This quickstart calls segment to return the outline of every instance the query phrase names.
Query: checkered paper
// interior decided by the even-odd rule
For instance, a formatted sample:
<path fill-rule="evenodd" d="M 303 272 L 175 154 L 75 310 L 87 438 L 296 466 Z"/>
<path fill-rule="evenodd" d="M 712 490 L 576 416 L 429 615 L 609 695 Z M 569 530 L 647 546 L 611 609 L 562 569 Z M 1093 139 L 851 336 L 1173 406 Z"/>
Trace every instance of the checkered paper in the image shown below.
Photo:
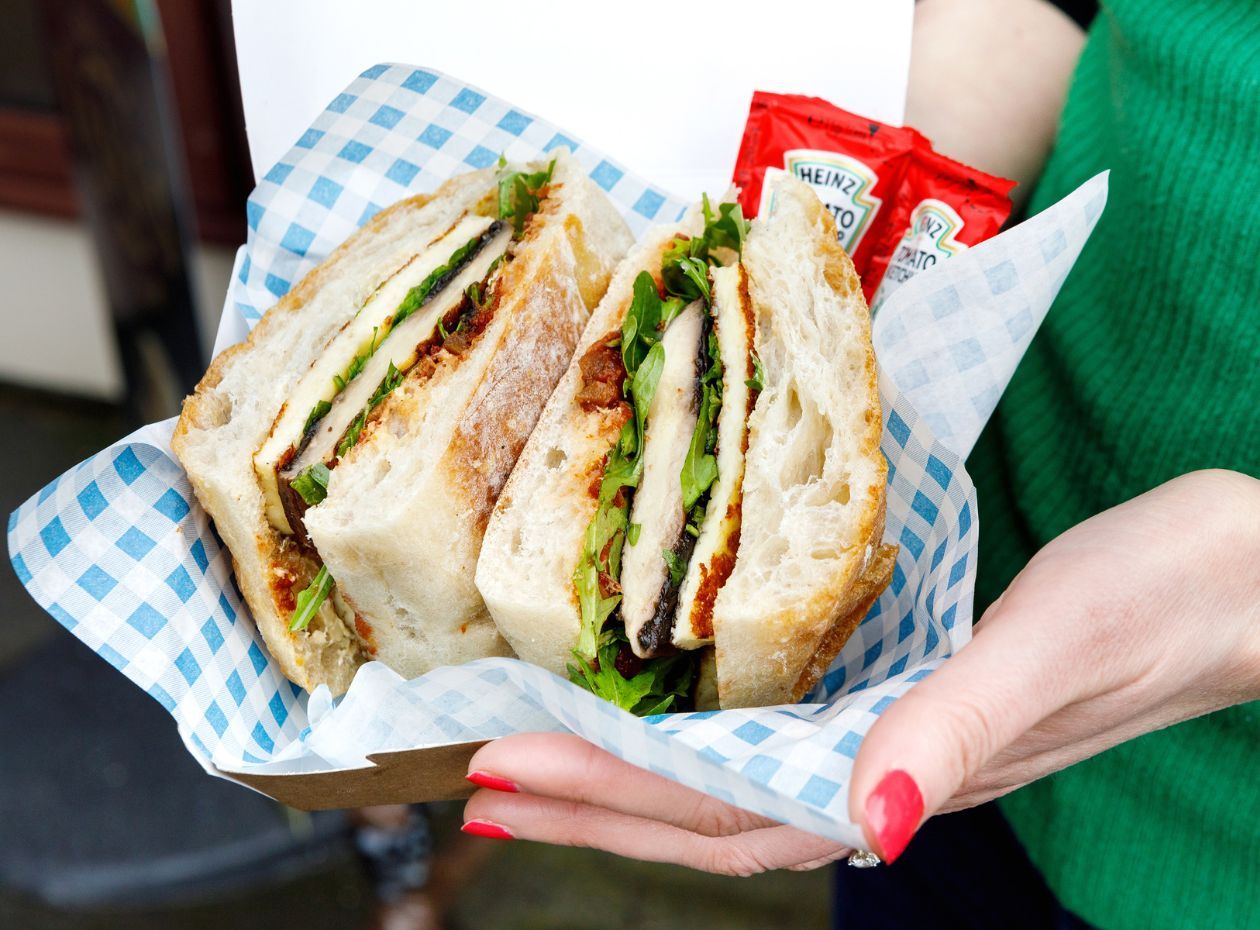
<path fill-rule="evenodd" d="M 805 705 L 635 719 L 554 675 L 512 659 L 486 659 L 405 681 L 378 662 L 363 666 L 346 696 L 335 702 L 324 687 L 308 696 L 279 675 L 232 580 L 231 562 L 170 450 L 171 420 L 144 428 L 70 470 L 10 515 L 10 557 L 20 579 L 44 609 L 170 711 L 189 750 L 209 772 L 306 773 L 365 766 L 369 754 L 545 730 L 573 731 L 627 760 L 751 810 L 855 846 L 863 840 L 846 815 L 848 774 L 864 734 L 882 710 L 969 640 L 978 524 L 974 491 L 956 453 L 969 450 L 1106 201 L 1106 177 L 1101 175 L 1042 215 L 910 281 L 882 309 L 875 328 L 886 422 L 882 448 L 890 463 L 886 538 L 901 545 L 893 580 Z M 407 194 L 431 189 L 454 173 L 488 164 L 503 150 L 510 159 L 535 159 L 560 146 L 569 147 L 637 231 L 677 216 L 685 206 L 549 124 L 446 76 L 407 66 L 381 65 L 368 70 L 335 99 L 249 198 L 249 236 L 231 286 L 220 331 L 220 345 L 242 338 L 262 312 L 371 214 Z"/>

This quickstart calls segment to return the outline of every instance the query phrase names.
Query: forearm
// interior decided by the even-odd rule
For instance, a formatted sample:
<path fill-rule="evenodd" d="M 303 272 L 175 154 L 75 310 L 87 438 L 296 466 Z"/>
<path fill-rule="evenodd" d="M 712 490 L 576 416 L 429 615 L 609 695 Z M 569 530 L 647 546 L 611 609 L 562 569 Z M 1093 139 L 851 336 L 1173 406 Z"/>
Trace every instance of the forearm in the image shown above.
<path fill-rule="evenodd" d="M 905 123 L 925 133 L 939 150 L 970 165 L 1020 182 L 1013 198 L 1019 205 L 1034 185 L 1052 145 L 1071 75 L 1084 42 L 1084 34 L 1072 20 L 1044 0 L 920 0 L 916 6 Z"/>
<path fill-rule="evenodd" d="M 1242 690 L 1238 701 L 1260 701 L 1260 478 L 1238 472 L 1222 471 L 1209 473 L 1223 483 L 1222 496 L 1234 520 L 1234 530 L 1227 539 L 1227 551 L 1237 556 L 1237 574 L 1242 591 L 1237 603 L 1244 615 L 1244 625 L 1250 630 L 1239 653 L 1239 680 Z"/>

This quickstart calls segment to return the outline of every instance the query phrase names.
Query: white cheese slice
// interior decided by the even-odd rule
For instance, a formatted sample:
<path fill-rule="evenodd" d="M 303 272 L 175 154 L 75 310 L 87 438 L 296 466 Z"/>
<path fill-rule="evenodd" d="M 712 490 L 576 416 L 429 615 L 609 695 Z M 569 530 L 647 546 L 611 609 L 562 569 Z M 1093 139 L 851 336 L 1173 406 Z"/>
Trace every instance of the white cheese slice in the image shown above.
<path fill-rule="evenodd" d="M 698 389 L 700 340 L 703 334 L 703 304 L 693 301 L 670 323 L 661 339 L 665 355 L 662 372 L 646 418 L 643 474 L 632 501 L 630 522 L 640 526 L 637 541 L 624 547 L 621 568 L 622 601 L 620 607 L 630 645 L 637 656 L 647 657 L 651 651 L 640 640 L 640 634 L 654 621 L 662 596 L 667 587 L 669 572 L 662 550 L 673 551 L 683 531 L 686 516 L 680 476 L 697 419 L 700 394 Z"/>
<path fill-rule="evenodd" d="M 264 496 L 267 520 L 276 530 L 288 534 L 293 532 L 285 513 L 277 482 L 277 466 L 301 440 L 308 416 L 318 403 L 332 401 L 340 391 L 333 376 L 342 377 L 356 356 L 382 341 L 389 333 L 394 314 L 410 290 L 448 261 L 455 250 L 486 231 L 494 221 L 490 218 L 470 215 L 463 218 L 449 231 L 412 257 L 377 288 L 351 320 L 336 333 L 299 381 L 277 416 L 269 436 L 254 455 L 254 467 Z"/>
<path fill-rule="evenodd" d="M 350 425 L 367 406 L 371 398 L 388 374 L 391 365 L 403 374 L 418 361 L 420 348 L 435 337 L 440 321 L 463 302 L 465 288 L 484 279 L 494 261 L 504 253 L 511 239 L 512 226 L 505 222 L 499 230 L 463 268 L 419 309 L 393 328 L 385 342 L 375 351 L 362 370 L 332 402 L 332 408 L 319 422 L 311 438 L 291 463 L 281 471 L 281 480 L 290 480 L 307 467 L 318 462 L 331 466 L 337 457 L 337 446 Z"/>
<path fill-rule="evenodd" d="M 673 643 L 680 648 L 693 649 L 712 642 L 712 612 L 717 593 L 733 567 L 738 542 L 745 450 L 754 391 L 745 382 L 753 376 L 752 355 L 755 343 L 755 323 L 742 264 L 712 269 L 713 291 L 712 316 L 723 367 L 722 404 L 718 412 L 716 458 L 718 476 L 711 488 L 705 515 L 679 594 L 673 629 Z"/>

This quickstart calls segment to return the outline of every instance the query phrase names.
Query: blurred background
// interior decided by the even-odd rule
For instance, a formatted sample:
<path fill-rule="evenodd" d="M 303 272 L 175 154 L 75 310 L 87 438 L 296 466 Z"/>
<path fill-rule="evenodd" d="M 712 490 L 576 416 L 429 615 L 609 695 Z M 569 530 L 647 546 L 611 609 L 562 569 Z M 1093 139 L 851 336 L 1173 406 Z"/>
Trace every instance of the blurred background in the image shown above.
<path fill-rule="evenodd" d="M 169 715 L 36 607 L 7 566 L 0 579 L 0 928 L 372 927 L 822 927 L 827 919 L 826 871 L 727 879 L 619 860 L 595 853 L 473 840 L 458 833 L 459 805 L 435 805 L 424 811 L 298 813 L 226 781 L 211 778 L 186 754 Z M 6 514 L 59 473 L 141 424 L 173 415 L 205 367 L 237 247 L 245 237 L 244 203 L 252 185 L 227 0 L 0 0 L 0 399 L 0 433 L 22 442 L 5 460 L 0 502 Z"/>

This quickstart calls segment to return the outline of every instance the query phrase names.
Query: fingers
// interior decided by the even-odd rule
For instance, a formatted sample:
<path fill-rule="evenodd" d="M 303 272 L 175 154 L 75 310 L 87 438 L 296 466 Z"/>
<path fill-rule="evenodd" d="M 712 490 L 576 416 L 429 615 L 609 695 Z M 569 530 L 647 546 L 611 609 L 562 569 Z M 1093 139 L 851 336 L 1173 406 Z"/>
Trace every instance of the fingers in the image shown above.
<path fill-rule="evenodd" d="M 777 825 L 774 821 L 724 803 L 712 797 L 621 760 L 573 734 L 538 733 L 509 736 L 486 744 L 470 760 L 470 772 L 483 773 L 510 781 L 526 794 L 575 802 L 639 818 L 654 820 L 705 836 L 724 836 Z"/>
<path fill-rule="evenodd" d="M 825 863 L 848 852 L 833 842 L 781 824 L 725 836 L 702 835 L 665 822 L 630 815 L 617 811 L 569 800 L 480 789 L 469 801 L 464 812 L 465 822 L 475 822 L 474 831 L 493 836 L 492 827 L 504 828 L 510 837 L 554 844 L 597 849 L 640 860 L 677 864 L 712 873 L 733 876 L 747 876 L 774 869 Z"/>
<path fill-rule="evenodd" d="M 814 868 L 848 854 L 849 850 L 830 841 L 749 813 L 623 761 L 575 736 L 567 734 L 520 734 L 489 743 L 475 754 L 469 765 L 477 780 L 496 789 L 478 791 L 465 807 L 465 821 L 476 821 L 471 830 L 494 836 L 501 830 L 514 837 L 556 844 L 593 848 L 648 861 L 669 862 L 724 875 L 749 875 L 775 868 Z"/>
<path fill-rule="evenodd" d="M 837 861 L 843 858 L 847 858 L 854 851 L 848 847 L 838 847 L 831 853 L 825 856 L 800 864 L 789 866 L 788 869 L 794 871 L 811 871 Z"/>
<path fill-rule="evenodd" d="M 1054 625 L 1041 622 L 1041 611 L 1026 604 L 1014 586 L 979 626 L 974 641 L 886 710 L 865 737 L 855 762 L 850 792 L 850 816 L 861 826 L 874 851 L 888 862 L 898 857 L 924 818 L 941 809 L 968 779 L 981 770 L 998 752 L 1073 697 L 1064 673 L 1063 644 L 1053 638 Z"/>

